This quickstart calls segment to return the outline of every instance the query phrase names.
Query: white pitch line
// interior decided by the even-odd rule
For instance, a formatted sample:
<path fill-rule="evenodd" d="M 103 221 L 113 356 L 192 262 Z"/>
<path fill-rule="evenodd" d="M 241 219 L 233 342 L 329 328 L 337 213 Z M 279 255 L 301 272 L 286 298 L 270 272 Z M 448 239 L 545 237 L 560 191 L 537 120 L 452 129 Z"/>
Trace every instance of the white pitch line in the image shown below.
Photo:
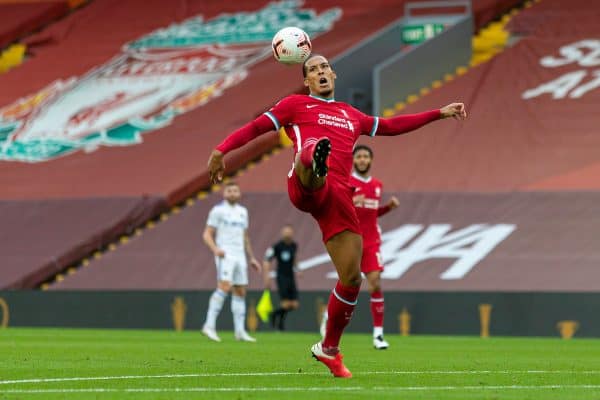
<path fill-rule="evenodd" d="M 451 371 L 368 371 L 355 373 L 355 375 L 373 375 L 380 374 L 403 375 L 410 375 L 441 374 L 446 375 L 459 374 L 463 375 L 466 374 L 600 374 L 600 370 L 585 370 L 581 371 L 573 370 L 455 370 Z"/>
<path fill-rule="evenodd" d="M 108 392 L 112 393 L 117 392 L 126 393 L 147 392 L 151 393 L 162 392 L 227 392 L 252 391 L 256 392 L 279 391 L 348 391 L 365 390 L 365 387 L 282 387 L 216 387 L 212 388 L 200 387 L 190 387 L 188 388 L 125 388 L 121 389 L 111 388 L 65 389 L 16 389 L 3 391 L 2 393 L 24 394 L 29 393 L 99 393 Z"/>
<path fill-rule="evenodd" d="M 40 383 L 57 382 L 80 381 L 107 380 L 137 379 L 166 378 L 174 378 L 197 377 L 201 376 L 201 374 L 170 374 L 168 375 L 135 375 L 113 376 L 82 377 L 58 378 L 39 378 L 15 380 L 8 380 L 0 381 L 0 385 L 27 383 Z"/>
<path fill-rule="evenodd" d="M 467 386 L 423 386 L 367 387 L 360 386 L 352 387 L 216 387 L 212 388 L 202 387 L 172 388 L 125 388 L 121 389 L 111 388 L 61 389 L 15 389 L 3 390 L 2 393 L 7 394 L 39 394 L 62 393 L 162 393 L 185 392 L 300 392 L 313 391 L 317 392 L 358 391 L 435 391 L 456 391 L 463 390 L 472 391 L 495 390 L 544 390 L 567 389 L 600 389 L 600 385 L 589 385 L 583 384 L 581 385 L 517 385 Z"/>
<path fill-rule="evenodd" d="M 250 372 L 246 373 L 208 373 L 186 374 L 146 375 L 101 376 L 91 377 L 40 378 L 23 379 L 15 380 L 6 380 L 0 381 L 0 385 L 4 385 L 28 383 L 45 383 L 58 382 L 81 381 L 112 380 L 125 380 L 148 379 L 160 378 L 161 379 L 169 379 L 203 377 L 247 377 L 274 376 L 281 376 L 324 375 L 330 375 L 326 372 Z M 573 370 L 460 370 L 446 371 L 434 370 L 432 371 L 372 371 L 358 372 L 354 373 L 355 376 L 368 375 L 457 375 L 496 374 L 580 374 L 585 375 L 600 374 L 600 370 L 585 370 L 581 371 Z"/>

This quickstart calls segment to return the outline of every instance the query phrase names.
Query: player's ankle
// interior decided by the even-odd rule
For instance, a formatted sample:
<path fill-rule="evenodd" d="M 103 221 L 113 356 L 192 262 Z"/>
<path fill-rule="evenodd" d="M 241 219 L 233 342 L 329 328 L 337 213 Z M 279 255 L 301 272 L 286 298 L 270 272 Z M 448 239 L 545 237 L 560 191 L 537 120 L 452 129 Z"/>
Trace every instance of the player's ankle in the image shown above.
<path fill-rule="evenodd" d="M 383 336 L 383 327 L 374 327 L 373 330 L 373 337 L 376 338 L 380 336 Z"/>
<path fill-rule="evenodd" d="M 335 346 L 330 346 L 326 347 L 324 344 L 322 348 L 324 353 L 330 356 L 335 356 L 340 352 L 339 347 Z"/>

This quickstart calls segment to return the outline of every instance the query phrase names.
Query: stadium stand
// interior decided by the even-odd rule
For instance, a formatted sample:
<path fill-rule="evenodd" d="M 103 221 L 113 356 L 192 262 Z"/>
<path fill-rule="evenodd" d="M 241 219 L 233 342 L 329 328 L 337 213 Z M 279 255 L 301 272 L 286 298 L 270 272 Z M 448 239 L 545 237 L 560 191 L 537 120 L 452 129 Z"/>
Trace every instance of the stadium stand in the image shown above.
<path fill-rule="evenodd" d="M 20 2 L 8 2 L 4 1 L 0 2 L 0 18 L 2 22 L 0 26 L 0 48 L 3 48 L 13 42 L 41 28 L 55 20 L 67 14 L 71 8 L 68 1 L 60 0 L 48 1 Z"/>
<path fill-rule="evenodd" d="M 0 171 L 3 205 L 9 209 L 16 204 L 23 209 L 15 215 L 25 215 L 39 204 L 20 200 L 97 201 L 98 207 L 109 198 L 129 198 L 152 208 L 147 211 L 152 214 L 155 203 L 146 199 L 158 197 L 166 204 L 176 204 L 208 183 L 204 163 L 210 149 L 227 133 L 264 110 L 265 105 L 298 89 L 297 72 L 269 60 L 256 63 L 251 69 L 252 77 L 227 90 L 224 97 L 213 99 L 204 106 L 175 119 L 172 124 L 145 138 L 142 145 L 128 147 L 116 146 L 85 154 L 81 152 L 43 163 L 4 162 Z M 29 43 L 36 43 L 35 56 L 20 67 L 0 76 L 2 116 L 5 120 L 26 114 L 70 82 L 68 78 L 80 76 L 120 54 L 122 46 L 154 31 L 197 15 L 209 20 L 222 13 L 247 11 L 254 12 L 267 5 L 267 1 L 226 3 L 191 2 L 182 8 L 179 4 L 160 1 L 131 1 L 126 3 L 108 0 L 94 2 L 30 38 Z M 336 54 L 400 15 L 402 9 L 393 7 L 393 1 L 380 1 L 368 16 L 364 16 L 365 5 L 357 1 L 344 5 L 344 19 L 335 24 L 335 31 L 323 37 L 320 45 L 324 52 Z M 114 207 L 114 214 L 105 218 L 99 225 L 90 225 L 80 240 L 101 249 L 111 240 L 99 242 L 94 240 L 97 231 L 113 232 L 116 225 L 128 227 L 119 233 L 126 233 L 133 227 L 116 217 L 127 213 Z M 233 170 L 276 145 L 279 139 L 275 133 L 265 137 L 254 146 L 239 153 L 229 164 Z M 22 280 L 9 280 L 7 271 L 21 267 L 8 263 L 0 278 L 0 287 L 7 288 L 33 287 L 44 280 L 28 281 L 28 286 L 22 286 Z M 24 221 L 14 223 L 51 236 L 57 227 L 40 218 L 35 223 Z M 55 250 L 54 259 L 65 260 L 55 255 L 70 253 L 73 245 L 60 241 Z M 331 8 L 336 2 L 318 2 L 317 12 Z M 53 264 L 56 272 L 69 266 L 61 261 Z M 63 218 L 70 218 L 70 207 L 62 207 Z M 5 123 L 3 134 L 15 127 Z M 111 22 L 110 35 L 106 29 L 106 20 Z M 30 268 L 45 270 L 42 264 Z M 115 232 L 111 239 L 119 237 Z"/>
<path fill-rule="evenodd" d="M 583 1 L 569 5 L 570 12 L 563 16 L 544 20 L 543 31 L 523 38 L 488 62 L 463 71 L 461 76 L 452 76 L 451 80 L 402 110 L 407 113 L 438 107 L 458 97 L 465 100 L 470 110 L 469 120 L 463 125 L 437 123 L 424 128 L 417 134 L 391 139 L 369 140 L 379 158 L 387 165 L 376 172 L 390 191 L 448 191 L 491 192 L 521 190 L 535 187 L 551 178 L 573 173 L 580 168 L 587 171 L 598 162 L 596 148 L 598 136 L 594 134 L 598 116 L 595 109 L 600 93 L 594 89 L 593 69 L 581 65 L 577 60 L 552 68 L 541 65 L 539 60 L 545 57 L 560 57 L 560 48 L 597 37 L 598 26 L 579 16 L 589 11 Z M 525 100 L 523 94 L 574 70 L 586 72 L 579 83 L 581 96 L 577 97 L 577 91 L 560 98 L 554 98 L 551 92 Z M 253 173 L 253 179 L 243 180 L 247 191 L 268 191 L 280 184 L 268 171 L 288 167 L 289 159 L 284 155 L 277 155 L 268 164 L 259 166 Z M 530 20 L 536 12 L 556 14 L 554 9 L 564 7 L 560 2 L 548 0 L 535 5 L 522 15 Z M 591 176 L 587 181 L 571 182 L 564 189 L 596 189 L 598 180 Z M 565 17 L 572 17 L 571 23 L 564 23 Z M 520 15 L 515 18 L 514 25 L 518 24 Z"/>
<path fill-rule="evenodd" d="M 380 221 L 383 232 L 392 232 L 384 240 L 383 254 L 389 262 L 385 285 L 388 290 L 547 291 L 590 291 L 598 289 L 598 252 L 593 233 L 598 228 L 597 213 L 598 194 L 581 197 L 576 194 L 528 193 L 479 194 L 459 193 L 396 193 L 403 207 Z M 83 266 L 50 285 L 51 290 L 100 290 L 211 289 L 215 279 L 213 254 L 206 250 L 201 237 L 208 211 L 221 197 L 215 194 L 184 209 L 137 237 L 133 236 L 124 244 L 117 243 L 114 251 L 107 251 L 98 258 L 85 261 Z M 277 235 L 281 223 L 292 221 L 299 240 L 299 258 L 305 267 L 300 285 L 303 290 L 329 290 L 332 282 L 324 277 L 334 269 L 326 260 L 314 260 L 324 253 L 319 231 L 314 222 L 290 206 L 286 193 L 243 193 L 243 204 L 249 208 L 251 225 L 250 233 L 255 252 L 261 255 Z M 483 224 L 487 227 L 496 229 L 506 225 L 514 231 L 475 265 L 470 263 L 466 275 L 458 279 L 443 280 L 439 278 L 456 261 L 474 256 L 466 250 L 461 256 L 459 243 L 443 252 L 442 240 L 436 237 L 427 239 L 424 233 L 435 236 L 435 229 L 442 229 L 444 238 L 446 223 L 457 231 Z M 476 228 L 470 235 L 464 230 L 464 237 L 471 237 L 466 244 L 471 245 L 481 238 L 494 240 L 495 231 Z M 399 248 L 407 242 L 393 236 L 403 226 L 410 240 L 421 239 L 402 253 Z M 250 289 L 262 289 L 261 275 L 250 272 Z M 564 231 L 564 227 L 587 226 L 576 233 Z M 240 178 L 242 187 L 248 186 L 248 180 Z M 427 253 L 439 247 L 438 255 Z"/>
<path fill-rule="evenodd" d="M 164 205 L 159 198 L 140 199 L 134 198 L 109 198 L 100 200 L 96 199 L 80 199 L 5 201 L 0 201 L 0 217 L 5 228 L 0 231 L 2 262 L 1 282 L 5 285 L 16 288 L 28 288 L 35 287 L 51 276 L 62 270 L 64 265 L 69 265 L 80 260 L 83 254 L 91 253 L 122 232 L 129 230 L 145 221 Z"/>
<path fill-rule="evenodd" d="M 180 211 L 162 214 L 165 222 L 150 225 L 139 238 L 134 232 L 141 223 L 182 202 L 208 185 L 204 164 L 209 150 L 228 133 L 266 109 L 274 100 L 301 89 L 298 70 L 284 68 L 268 59 L 249 67 L 249 77 L 201 107 L 178 117 L 170 124 L 145 137 L 142 144 L 129 147 L 106 147 L 90 153 L 79 152 L 47 162 L 31 163 L 4 161 L 0 173 L 2 214 L 13 215 L 14 226 L 24 227 L 13 235 L 13 240 L 24 241 L 38 231 L 37 241 L 56 244 L 52 249 L 40 249 L 27 267 L 14 263 L 0 274 L 0 288 L 35 287 L 71 265 L 88 265 L 49 286 L 54 289 L 147 288 L 196 288 L 213 285 L 214 275 L 211 258 L 199 240 L 207 209 L 219 198 L 216 194 Z M 519 49 L 525 53 L 533 38 L 524 38 L 512 48 L 426 95 L 405 111 L 436 107 L 460 96 L 470 107 L 472 118 L 464 127 L 439 123 L 417 134 L 397 139 L 393 147 L 385 139 L 372 142 L 379 160 L 385 160 L 375 172 L 386 184 L 387 191 L 444 192 L 423 202 L 418 194 L 402 194 L 407 213 L 419 215 L 420 203 L 434 209 L 443 201 L 459 209 L 466 200 L 446 192 L 463 192 L 475 209 L 484 210 L 492 205 L 491 193 L 522 189 L 536 179 L 544 180 L 545 167 L 520 159 L 518 148 L 531 143 L 532 127 L 515 132 L 515 127 L 538 126 L 530 108 L 521 109 L 512 98 L 526 80 L 528 88 L 539 84 L 534 71 L 518 82 L 503 75 L 506 70 L 519 69 Z M 19 99 L 25 99 L 56 80 L 84 74 L 119 54 L 123 45 L 158 29 L 202 13 L 206 21 L 224 12 L 254 11 L 268 2 L 189 3 L 183 8 L 163 2 L 98 0 L 31 38 L 37 44 L 35 58 L 0 78 L 0 113 Z M 289 167 L 290 151 L 281 151 L 238 177 L 251 212 L 256 250 L 260 253 L 280 228 L 263 220 L 293 221 L 304 241 L 300 259 L 319 255 L 323 248 L 314 223 L 293 211 L 284 192 L 284 175 Z M 364 2 L 344 2 L 342 18 L 334 23 L 332 30 L 318 39 L 319 52 L 334 56 L 401 15 L 402 7 L 398 2 L 381 0 L 369 3 L 367 14 Z M 276 146 L 279 138 L 274 133 L 230 158 L 228 165 L 231 172 Z M 477 28 L 514 5 L 517 1 L 475 2 L 474 11 Z M 60 220 L 77 220 L 82 210 L 99 210 L 89 215 L 90 221 L 74 228 Z M 309 270 L 307 287 L 320 288 L 322 269 Z M 307 1 L 303 6 L 323 12 L 337 3 Z M 499 108 L 512 116 L 491 127 L 489 118 Z M 459 214 L 455 218 L 457 224 L 481 222 L 480 215 Z M 54 206 L 53 218 L 31 218 L 45 214 L 45 201 Z M 109 250 L 95 259 L 76 263 L 95 250 Z M 425 222 L 450 221 L 441 210 Z M 397 227 L 401 214 L 383 223 L 386 229 Z M 537 162 L 557 151 L 549 142 Z M 516 199 L 508 195 L 495 209 L 501 210 Z M 67 239 L 51 241 L 58 228 Z M 107 36 L 105 24 L 109 19 L 113 28 Z M 531 194 L 522 204 L 540 199 Z M 479 93 L 495 93 L 491 101 Z M 517 184 L 507 178 L 508 174 L 518 176 Z M 494 265 L 505 262 L 501 253 Z M 490 152 L 498 159 L 491 166 Z M 420 288 L 431 287 L 426 279 Z M 130 15 L 139 15 L 134 25 Z M 571 165 L 565 161 L 563 172 Z"/>
<path fill-rule="evenodd" d="M 437 123 L 402 138 L 384 138 L 366 141 L 375 151 L 375 175 L 385 183 L 385 191 L 399 195 L 402 206 L 397 213 L 381 220 L 391 264 L 388 277 L 404 277 L 386 281 L 386 287 L 392 290 L 587 291 L 598 290 L 597 263 L 600 256 L 591 234 L 599 228 L 598 189 L 598 137 L 594 133 L 598 118 L 594 110 L 600 93 L 592 88 L 593 80 L 592 70 L 576 60 L 550 69 L 539 61 L 545 57 L 561 58 L 560 48 L 598 37 L 598 25 L 582 15 L 590 12 L 585 1 L 570 2 L 568 6 L 558 0 L 542 0 L 514 17 L 507 26 L 515 34 L 503 52 L 498 52 L 507 42 L 503 29 L 510 18 L 504 18 L 500 26 L 494 26 L 491 42 L 500 48 L 449 78 L 403 109 L 407 113 L 438 107 L 460 98 L 469 106 L 470 118 L 465 124 Z M 201 243 L 200 237 L 208 209 L 221 197 L 216 193 L 166 217 L 165 221 L 119 248 L 51 287 L 58 290 L 124 288 L 146 289 L 177 288 L 210 289 L 215 281 L 212 257 Z M 323 279 L 332 266 L 319 258 L 323 252 L 318 231 L 313 222 L 292 209 L 285 192 L 285 173 L 289 168 L 291 151 L 277 151 L 236 176 L 244 193 L 243 202 L 250 209 L 254 250 L 260 254 L 277 234 L 280 222 L 293 222 L 301 238 L 300 257 L 306 269 L 302 283 L 302 289 L 329 289 L 332 284 Z M 589 75 L 570 90 L 586 85 L 577 92 L 556 99 L 551 92 L 528 98 L 525 94 L 574 70 L 585 70 Z M 521 18 L 528 21 L 544 21 L 536 29 L 522 30 Z M 253 276 L 250 287 L 261 288 L 260 278 Z M 451 275 L 462 268 L 462 274 Z"/>
<path fill-rule="evenodd" d="M 252 70 L 252 79 L 248 79 L 228 90 L 227 95 L 210 102 L 203 107 L 181 117 L 166 129 L 168 135 L 156 134 L 148 137 L 143 145 L 125 149 L 112 148 L 86 155 L 77 154 L 45 164 L 6 163 L 0 172 L 0 182 L 9 182 L 14 176 L 43 183 L 34 185 L 14 184 L 5 186 L 4 198 L 110 196 L 115 192 L 126 195 L 137 195 L 141 193 L 154 193 L 165 195 L 171 204 L 177 203 L 207 183 L 206 175 L 198 172 L 198 148 L 209 148 L 219 141 L 225 134 L 262 111 L 276 99 L 301 89 L 296 69 L 285 69 L 269 60 L 257 64 Z M 83 74 L 119 53 L 122 45 L 156 29 L 198 14 L 208 19 L 220 13 L 240 11 L 257 7 L 267 2 L 238 2 L 232 5 L 191 3 L 184 12 L 174 5 L 166 5 L 162 2 L 129 2 L 125 5 L 111 0 L 95 1 L 80 11 L 31 38 L 31 42 L 46 43 L 37 49 L 35 58 L 0 80 L 3 90 L 0 94 L 0 105 L 6 106 L 39 91 L 53 81 Z M 318 40 L 319 51 L 333 55 L 345 50 L 365 36 L 401 16 L 403 3 L 381 0 L 370 5 L 367 13 L 362 2 L 345 2 L 344 18 L 336 23 L 333 30 Z M 320 2 L 316 5 L 306 1 L 305 6 L 321 10 L 334 6 L 336 2 Z M 142 161 L 159 159 L 166 154 L 178 154 L 166 164 L 150 163 Z M 236 98 L 235 116 L 228 117 L 228 104 Z M 105 23 L 109 19 L 114 25 L 110 35 L 105 35 Z M 130 16 L 142 13 L 135 24 L 129 23 Z M 512 4 L 516 1 L 495 1 L 486 4 Z M 212 135 L 197 135 L 198 126 Z M 80 48 L 88 48 L 92 42 L 94 51 L 80 52 Z M 120 179 L 103 179 L 118 172 Z M 250 152 L 250 156 L 263 153 L 263 148 L 258 152 Z M 70 182 L 62 186 L 56 182 Z M 233 162 L 232 169 L 240 166 Z M 74 173 L 74 169 L 87 173 Z M 121 10 L 115 15 L 114 9 Z"/>
<path fill-rule="evenodd" d="M 27 46 L 24 42 L 28 41 L 30 35 L 69 13 L 72 10 L 84 4 L 86 0 L 9 0 L 2 0 L 0 4 L 0 74 L 5 72 L 21 64 L 25 57 Z"/>

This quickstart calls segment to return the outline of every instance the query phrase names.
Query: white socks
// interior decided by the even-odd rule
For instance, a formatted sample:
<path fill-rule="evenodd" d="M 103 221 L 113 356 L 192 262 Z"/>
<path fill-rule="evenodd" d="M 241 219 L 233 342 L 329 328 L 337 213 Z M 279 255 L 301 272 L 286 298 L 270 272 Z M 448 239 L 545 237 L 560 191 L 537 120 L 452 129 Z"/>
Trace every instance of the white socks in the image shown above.
<path fill-rule="evenodd" d="M 233 315 L 234 329 L 234 333 L 240 333 L 245 331 L 245 324 L 246 308 L 245 297 L 235 296 L 237 295 L 232 295 L 231 306 L 231 310 Z"/>
<path fill-rule="evenodd" d="M 204 326 L 209 329 L 216 330 L 216 321 L 222 309 L 228 294 L 220 289 L 216 289 L 210 297 L 206 320 Z M 246 308 L 245 297 L 243 297 L 232 295 L 231 302 L 231 311 L 233 316 L 234 328 L 234 333 L 245 332 L 245 324 Z"/>
<path fill-rule="evenodd" d="M 224 302 L 227 297 L 227 293 L 217 288 L 210 297 L 208 309 L 206 319 L 204 326 L 211 329 L 215 330 L 216 324 L 216 320 L 223 306 Z"/>
<path fill-rule="evenodd" d="M 373 330 L 373 337 L 376 338 L 381 335 L 383 335 L 383 327 L 374 327 Z"/>

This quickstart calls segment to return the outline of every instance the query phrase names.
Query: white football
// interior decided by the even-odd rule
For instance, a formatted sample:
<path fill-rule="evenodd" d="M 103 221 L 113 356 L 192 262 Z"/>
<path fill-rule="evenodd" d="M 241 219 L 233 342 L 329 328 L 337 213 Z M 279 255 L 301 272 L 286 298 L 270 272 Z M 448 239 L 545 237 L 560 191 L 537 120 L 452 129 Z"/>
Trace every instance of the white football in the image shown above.
<path fill-rule="evenodd" d="M 301 29 L 296 27 L 286 27 L 277 32 L 274 36 L 272 42 L 272 48 L 275 59 L 280 62 L 286 64 L 296 64 L 301 63 L 310 55 L 312 46 L 308 34 Z"/>

